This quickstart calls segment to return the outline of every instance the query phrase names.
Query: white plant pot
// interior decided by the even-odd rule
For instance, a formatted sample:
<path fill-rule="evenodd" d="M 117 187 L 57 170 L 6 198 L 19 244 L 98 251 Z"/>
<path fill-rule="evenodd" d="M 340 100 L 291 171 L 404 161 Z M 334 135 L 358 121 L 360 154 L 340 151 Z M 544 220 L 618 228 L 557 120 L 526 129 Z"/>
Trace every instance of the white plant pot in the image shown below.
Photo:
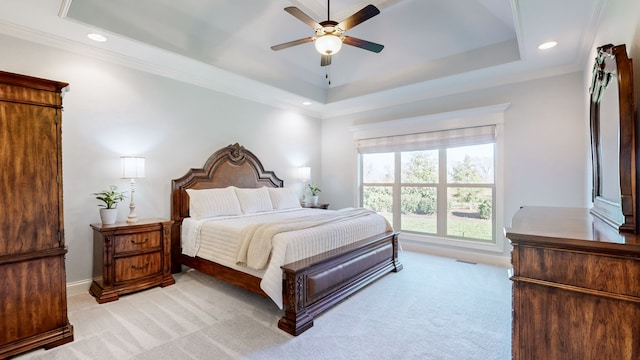
<path fill-rule="evenodd" d="M 117 208 L 108 209 L 106 208 L 101 208 L 99 211 L 102 224 L 107 225 L 113 224 L 116 222 L 118 211 L 117 213 Z"/>
<path fill-rule="evenodd" d="M 318 203 L 318 196 L 306 195 L 304 197 L 304 203 L 306 204 L 313 205 L 317 205 Z"/>

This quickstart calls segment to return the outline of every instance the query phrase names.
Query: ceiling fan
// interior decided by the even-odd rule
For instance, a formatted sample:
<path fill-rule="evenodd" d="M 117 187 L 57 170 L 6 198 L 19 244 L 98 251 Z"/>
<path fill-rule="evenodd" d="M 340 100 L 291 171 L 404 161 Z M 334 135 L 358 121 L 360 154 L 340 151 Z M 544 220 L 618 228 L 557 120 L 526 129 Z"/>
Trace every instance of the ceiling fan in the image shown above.
<path fill-rule="evenodd" d="M 317 22 L 312 18 L 296 7 L 287 7 L 283 9 L 315 30 L 315 36 L 300 39 L 272 46 L 271 49 L 275 51 L 310 42 L 315 42 L 315 46 L 317 50 L 321 55 L 321 66 L 326 66 L 331 64 L 331 56 L 337 53 L 342 48 L 342 43 L 378 53 L 385 47 L 383 45 L 353 37 L 344 35 L 346 31 L 367 20 L 379 14 L 380 10 L 375 6 L 370 4 L 339 23 L 335 21 L 330 20 L 330 4 L 327 0 L 327 21 Z"/>

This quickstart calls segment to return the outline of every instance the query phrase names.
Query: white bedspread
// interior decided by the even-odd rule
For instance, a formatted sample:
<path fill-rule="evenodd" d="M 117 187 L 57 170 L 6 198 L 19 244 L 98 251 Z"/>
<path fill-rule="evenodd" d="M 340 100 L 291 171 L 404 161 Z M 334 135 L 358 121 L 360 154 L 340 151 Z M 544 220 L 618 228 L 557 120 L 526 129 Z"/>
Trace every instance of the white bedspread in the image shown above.
<path fill-rule="evenodd" d="M 240 234 L 240 241 L 236 260 L 239 265 L 245 265 L 255 269 L 263 269 L 267 264 L 271 254 L 273 238 L 280 233 L 301 230 L 324 225 L 328 223 L 333 223 L 354 220 L 360 217 L 365 217 L 376 213 L 363 207 L 358 209 L 345 209 L 342 211 L 324 211 L 318 214 L 311 214 L 297 217 L 285 220 L 260 222 L 248 226 L 243 229 Z"/>
<path fill-rule="evenodd" d="M 197 256 L 261 278 L 261 289 L 275 302 L 278 307 L 283 308 L 282 291 L 282 272 L 281 267 L 285 264 L 306 258 L 393 229 L 384 217 L 374 212 L 350 209 L 334 210 L 308 209 L 292 209 L 229 217 L 223 217 L 198 221 L 188 218 L 184 220 L 182 228 L 183 253 L 189 256 Z M 321 225 L 275 232 L 271 240 L 271 250 L 269 260 L 265 268 L 260 270 L 237 264 L 237 255 L 241 245 L 241 232 L 248 226 L 284 221 L 284 223 L 309 222 L 309 215 L 318 215 L 322 218 L 337 217 L 341 221 L 327 222 Z M 302 218 L 307 220 L 293 220 Z"/>

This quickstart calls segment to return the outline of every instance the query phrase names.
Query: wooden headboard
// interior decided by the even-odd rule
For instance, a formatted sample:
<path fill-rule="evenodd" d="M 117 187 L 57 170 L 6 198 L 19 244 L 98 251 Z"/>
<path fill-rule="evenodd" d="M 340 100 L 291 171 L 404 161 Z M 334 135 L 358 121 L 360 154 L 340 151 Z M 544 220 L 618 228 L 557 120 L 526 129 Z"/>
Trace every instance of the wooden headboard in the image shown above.
<path fill-rule="evenodd" d="M 253 153 L 237 143 L 228 146 L 217 151 L 210 156 L 202 168 L 193 168 L 180 178 L 172 180 L 171 197 L 171 219 L 175 222 L 172 226 L 172 255 L 174 259 L 181 254 L 181 244 L 180 240 L 182 220 L 189 215 L 189 197 L 185 189 L 198 189 L 221 188 L 232 186 L 242 188 L 275 187 L 283 187 L 284 182 L 271 171 L 265 171 L 260 161 Z M 174 272 L 179 271 L 179 264 L 172 264 Z"/>

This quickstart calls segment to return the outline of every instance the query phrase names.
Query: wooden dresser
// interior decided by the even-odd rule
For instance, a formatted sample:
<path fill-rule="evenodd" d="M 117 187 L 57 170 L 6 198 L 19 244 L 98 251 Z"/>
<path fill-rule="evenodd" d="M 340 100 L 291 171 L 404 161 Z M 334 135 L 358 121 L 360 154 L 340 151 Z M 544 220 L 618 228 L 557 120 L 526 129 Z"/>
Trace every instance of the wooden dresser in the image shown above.
<path fill-rule="evenodd" d="M 170 251 L 171 227 L 173 221 L 160 219 L 144 219 L 132 224 L 126 223 L 117 223 L 112 225 L 94 224 L 90 225 L 94 231 L 93 281 L 89 291 L 99 303 L 103 303 L 118 300 L 119 295 L 141 290 L 159 285 L 163 287 L 176 283 L 171 273 L 171 255 Z"/>
<path fill-rule="evenodd" d="M 640 358 L 640 236 L 632 234 L 619 233 L 598 219 L 590 215 L 588 209 L 575 208 L 523 207 L 513 217 L 511 228 L 506 228 L 506 234 L 513 246 L 512 258 L 513 270 L 513 359 L 570 360 L 606 359 L 629 360 Z"/>
<path fill-rule="evenodd" d="M 25 352 L 40 347 L 50 348 L 73 340 L 73 328 L 68 319 L 67 310 L 65 260 L 66 249 L 64 239 L 61 133 L 62 123 L 62 90 L 68 84 L 3 72 L 0 72 L 0 359 Z"/>

